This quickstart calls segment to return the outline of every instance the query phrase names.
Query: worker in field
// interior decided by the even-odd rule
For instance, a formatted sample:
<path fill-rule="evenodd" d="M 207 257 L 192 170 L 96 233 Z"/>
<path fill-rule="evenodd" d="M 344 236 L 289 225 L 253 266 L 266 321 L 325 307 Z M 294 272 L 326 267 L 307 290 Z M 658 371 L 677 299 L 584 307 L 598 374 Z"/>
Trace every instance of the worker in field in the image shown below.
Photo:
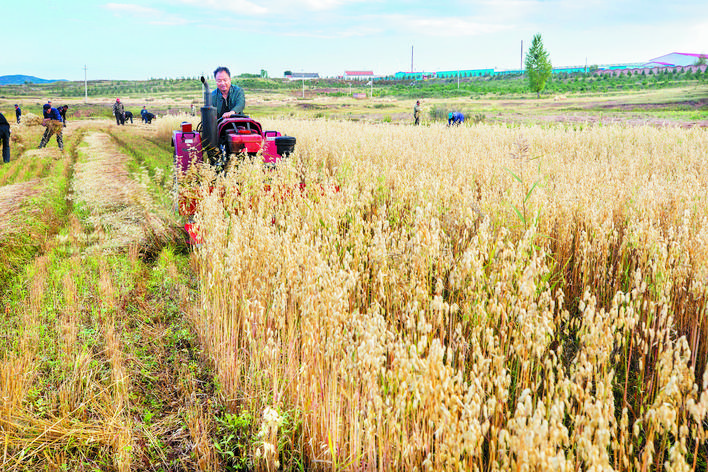
<path fill-rule="evenodd" d="M 66 113 L 68 109 L 68 105 L 64 105 L 58 108 L 58 110 L 62 118 L 63 123 L 63 127 L 66 127 Z"/>
<path fill-rule="evenodd" d="M 48 100 L 46 104 L 43 107 L 43 117 L 45 120 L 49 118 L 49 111 L 52 107 L 52 103 L 51 100 Z"/>
<path fill-rule="evenodd" d="M 15 109 L 17 124 L 20 124 L 22 111 L 19 105 L 15 104 Z"/>
<path fill-rule="evenodd" d="M 226 118 L 234 115 L 238 115 L 242 114 L 245 107 L 245 95 L 243 89 L 231 83 L 231 77 L 229 68 L 221 66 L 216 68 L 214 72 L 217 88 L 212 93 L 212 105 L 217 109 L 217 118 Z"/>
<path fill-rule="evenodd" d="M 115 116 L 117 125 L 125 125 L 125 113 L 124 106 L 121 102 L 119 98 L 117 98 L 113 106 L 113 112 Z"/>
<path fill-rule="evenodd" d="M 421 111 L 420 101 L 418 99 L 414 107 L 414 125 L 419 125 L 420 121 Z"/>
<path fill-rule="evenodd" d="M 9 123 L 2 113 L 0 113 L 0 142 L 2 145 L 2 155 L 4 163 L 10 163 L 10 125 Z"/>
<path fill-rule="evenodd" d="M 45 131 L 39 146 L 40 149 L 47 145 L 52 135 L 56 133 L 56 138 L 59 149 L 63 152 L 63 135 L 62 137 L 63 121 L 60 112 L 55 108 L 51 107 L 50 103 L 48 103 L 43 106 L 43 114 L 45 118 L 41 124 L 46 127 Z"/>
<path fill-rule="evenodd" d="M 464 115 L 460 112 L 450 112 L 448 116 L 448 126 L 449 126 L 453 125 L 458 126 L 464 122 Z"/>
<path fill-rule="evenodd" d="M 146 116 L 146 114 L 149 112 L 146 110 L 146 106 L 143 106 L 141 111 L 140 112 L 141 118 L 144 123 L 147 123 Z"/>

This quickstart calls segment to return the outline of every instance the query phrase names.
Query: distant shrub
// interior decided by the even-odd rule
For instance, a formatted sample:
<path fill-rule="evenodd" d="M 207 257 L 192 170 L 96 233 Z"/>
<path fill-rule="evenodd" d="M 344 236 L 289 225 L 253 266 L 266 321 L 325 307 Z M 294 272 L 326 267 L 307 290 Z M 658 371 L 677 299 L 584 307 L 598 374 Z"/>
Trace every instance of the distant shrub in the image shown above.
<path fill-rule="evenodd" d="M 436 105 L 430 109 L 429 116 L 432 121 L 440 121 L 447 120 L 448 115 L 449 111 L 444 107 Z"/>
<path fill-rule="evenodd" d="M 477 124 L 482 123 L 485 121 L 486 117 L 484 114 L 480 113 L 475 113 L 471 118 L 472 123 Z"/>

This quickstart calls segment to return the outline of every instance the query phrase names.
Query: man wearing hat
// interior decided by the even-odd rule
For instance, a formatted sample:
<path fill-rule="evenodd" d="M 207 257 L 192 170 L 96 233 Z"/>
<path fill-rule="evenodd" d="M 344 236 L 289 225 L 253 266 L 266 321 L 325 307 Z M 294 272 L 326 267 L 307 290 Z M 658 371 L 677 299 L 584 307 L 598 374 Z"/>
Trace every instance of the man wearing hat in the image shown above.
<path fill-rule="evenodd" d="M 51 100 L 48 100 L 46 104 L 43 107 L 43 118 L 45 119 L 49 118 L 49 114 L 48 116 L 49 111 L 52 107 L 52 103 Z"/>
<path fill-rule="evenodd" d="M 117 125 L 124 125 L 125 121 L 125 113 L 124 106 L 121 102 L 119 98 L 116 98 L 116 102 L 113 106 L 113 112 L 115 116 Z"/>
<path fill-rule="evenodd" d="M 39 146 L 40 149 L 47 145 L 52 135 L 56 133 L 56 138 L 59 149 L 63 152 L 63 135 L 62 137 L 63 123 L 62 118 L 60 113 L 57 109 L 52 107 L 48 102 L 47 104 L 43 105 L 43 114 L 45 118 L 41 124 L 47 128 L 45 131 Z"/>
<path fill-rule="evenodd" d="M 21 107 L 20 109 L 19 105 L 15 104 L 15 109 L 17 124 L 20 124 L 21 116 Z"/>

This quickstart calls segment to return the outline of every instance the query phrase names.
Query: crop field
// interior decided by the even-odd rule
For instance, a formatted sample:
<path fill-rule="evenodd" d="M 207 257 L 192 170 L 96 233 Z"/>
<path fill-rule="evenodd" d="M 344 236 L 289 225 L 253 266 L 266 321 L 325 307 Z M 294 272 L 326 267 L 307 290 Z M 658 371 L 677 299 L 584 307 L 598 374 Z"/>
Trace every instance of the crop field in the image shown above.
<path fill-rule="evenodd" d="M 295 153 L 271 172 L 248 159 L 218 178 L 206 167 L 189 174 L 200 201 L 196 220 L 203 242 L 190 247 L 174 209 L 171 134 L 188 115 L 118 127 L 104 119 L 68 121 L 63 154 L 52 137 L 48 148 L 36 150 L 43 127 L 13 124 L 13 161 L 0 169 L 0 471 L 57 470 L 166 470 L 517 471 L 533 470 L 704 471 L 708 466 L 708 213 L 707 130 L 700 126 L 651 126 L 639 123 L 483 121 L 450 128 L 441 123 L 371 122 L 283 115 L 260 120 L 264 126 L 298 138 Z"/>

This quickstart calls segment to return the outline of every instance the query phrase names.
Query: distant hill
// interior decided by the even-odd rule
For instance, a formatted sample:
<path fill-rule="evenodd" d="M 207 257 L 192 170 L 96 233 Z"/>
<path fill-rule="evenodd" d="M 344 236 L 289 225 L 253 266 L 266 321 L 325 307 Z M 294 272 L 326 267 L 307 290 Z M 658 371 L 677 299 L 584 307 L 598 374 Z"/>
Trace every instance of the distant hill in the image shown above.
<path fill-rule="evenodd" d="M 36 84 L 41 84 L 57 82 L 62 81 L 67 81 L 62 79 L 42 79 L 37 77 L 25 75 L 5 75 L 0 77 L 0 85 L 20 85 L 26 82 Z"/>

